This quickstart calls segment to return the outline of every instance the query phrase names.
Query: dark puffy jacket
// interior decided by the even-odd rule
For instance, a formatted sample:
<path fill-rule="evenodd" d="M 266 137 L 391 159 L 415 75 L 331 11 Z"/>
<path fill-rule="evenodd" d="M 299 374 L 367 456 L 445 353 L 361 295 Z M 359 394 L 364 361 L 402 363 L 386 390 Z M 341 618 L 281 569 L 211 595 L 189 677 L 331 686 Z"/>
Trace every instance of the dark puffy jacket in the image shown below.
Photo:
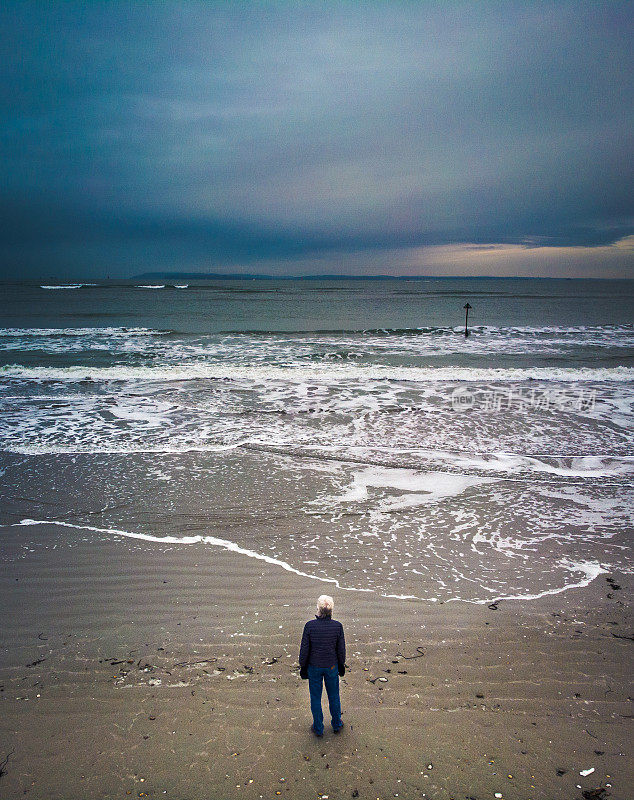
<path fill-rule="evenodd" d="M 320 667 L 329 668 L 336 664 L 341 672 L 345 665 L 345 656 L 346 658 L 344 631 L 341 623 L 328 617 L 317 617 L 305 624 L 300 649 L 299 660 L 300 668 L 304 670 L 310 665 Z"/>

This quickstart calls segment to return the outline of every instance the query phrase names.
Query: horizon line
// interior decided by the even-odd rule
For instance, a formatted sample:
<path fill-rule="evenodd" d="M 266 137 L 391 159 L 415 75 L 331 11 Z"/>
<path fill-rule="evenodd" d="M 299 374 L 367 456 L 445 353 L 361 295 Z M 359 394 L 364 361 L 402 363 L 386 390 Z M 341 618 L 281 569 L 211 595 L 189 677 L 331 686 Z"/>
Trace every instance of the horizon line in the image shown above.
<path fill-rule="evenodd" d="M 196 281 L 213 280 L 229 281 L 240 280 L 278 280 L 283 281 L 296 280 L 300 281 L 313 280 L 382 280 L 416 281 L 423 280 L 542 280 L 579 281 L 634 281 L 632 277 L 569 276 L 539 275 L 530 276 L 522 275 L 497 275 L 493 274 L 475 275 L 404 275 L 370 274 L 366 275 L 325 273 L 321 274 L 277 275 L 262 273 L 204 273 L 152 272 L 117 278 L 90 276 L 90 278 L 60 278 L 53 276 L 46 276 L 24 280 L 0 279 L 0 285 L 40 285 L 45 281 L 58 281 L 59 286 L 81 284 L 87 288 L 97 288 L 102 285 L 124 284 L 139 280 L 192 280 Z"/>

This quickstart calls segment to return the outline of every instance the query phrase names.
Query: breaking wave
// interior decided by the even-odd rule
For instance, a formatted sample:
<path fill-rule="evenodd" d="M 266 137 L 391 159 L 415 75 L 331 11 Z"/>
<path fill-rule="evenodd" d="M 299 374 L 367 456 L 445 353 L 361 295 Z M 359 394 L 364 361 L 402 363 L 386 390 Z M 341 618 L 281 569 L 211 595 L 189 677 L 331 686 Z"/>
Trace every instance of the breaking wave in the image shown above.
<path fill-rule="evenodd" d="M 453 382 L 514 382 L 537 381 L 580 382 L 628 382 L 634 380 L 634 367 L 593 368 L 587 367 L 552 368 L 548 367 L 519 368 L 423 367 L 392 367 L 384 365 L 336 364 L 286 367 L 262 365 L 248 366 L 231 366 L 201 362 L 183 365 L 89 367 L 71 366 L 67 367 L 27 367 L 14 364 L 0 367 L 0 377 L 24 380 L 72 382 L 85 381 L 160 381 L 215 380 L 284 381 L 303 383 L 309 381 L 332 383 L 339 380 L 364 380 L 420 383 L 432 381 Z"/>

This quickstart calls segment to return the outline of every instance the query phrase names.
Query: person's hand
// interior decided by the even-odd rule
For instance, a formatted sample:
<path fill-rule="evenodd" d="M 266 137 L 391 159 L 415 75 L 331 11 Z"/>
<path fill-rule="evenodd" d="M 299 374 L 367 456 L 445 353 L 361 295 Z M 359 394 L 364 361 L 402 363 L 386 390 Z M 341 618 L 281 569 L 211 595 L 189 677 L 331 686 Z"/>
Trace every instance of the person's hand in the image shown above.
<path fill-rule="evenodd" d="M 301 679 L 306 680 L 308 679 L 308 671 L 307 666 L 305 667 L 300 667 L 300 675 Z"/>
<path fill-rule="evenodd" d="M 345 664 L 341 665 L 340 664 L 338 668 L 339 672 L 339 676 L 342 677 L 345 675 Z"/>

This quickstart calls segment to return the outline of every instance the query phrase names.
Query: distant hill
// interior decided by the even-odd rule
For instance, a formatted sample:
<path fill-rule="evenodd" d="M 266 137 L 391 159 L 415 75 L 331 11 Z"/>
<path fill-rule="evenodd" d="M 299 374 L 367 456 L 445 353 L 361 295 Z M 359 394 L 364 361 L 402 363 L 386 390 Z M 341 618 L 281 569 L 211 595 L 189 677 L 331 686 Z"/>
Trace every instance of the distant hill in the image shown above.
<path fill-rule="evenodd" d="M 170 281 L 193 280 L 293 280 L 297 281 L 342 280 L 414 280 L 447 279 L 463 280 L 468 279 L 489 279 L 497 276 L 446 276 L 428 275 L 410 276 L 406 275 L 396 276 L 379 274 L 371 275 L 322 274 L 310 275 L 274 275 L 258 273 L 222 273 L 160 272 L 147 272 L 132 277 L 128 280 L 166 280 Z"/>

